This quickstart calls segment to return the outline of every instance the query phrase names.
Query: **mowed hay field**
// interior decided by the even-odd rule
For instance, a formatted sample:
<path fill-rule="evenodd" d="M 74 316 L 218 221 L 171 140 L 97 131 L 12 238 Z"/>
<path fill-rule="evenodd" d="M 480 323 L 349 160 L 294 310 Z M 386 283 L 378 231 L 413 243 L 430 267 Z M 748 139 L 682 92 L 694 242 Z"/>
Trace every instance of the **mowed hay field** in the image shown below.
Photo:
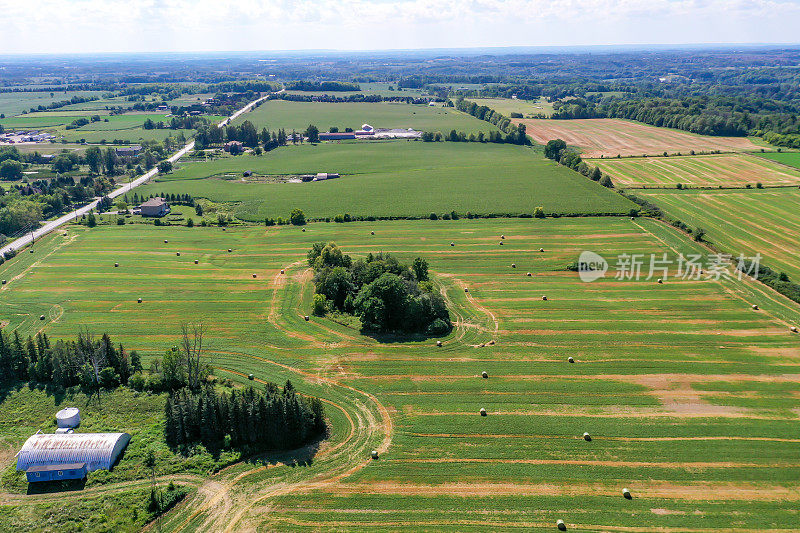
<path fill-rule="evenodd" d="M 301 391 L 323 396 L 332 424 L 331 443 L 323 445 L 309 464 L 287 467 L 281 460 L 269 468 L 247 463 L 215 475 L 161 523 L 164 531 L 281 530 L 468 530 L 553 529 L 560 518 L 573 530 L 648 531 L 795 529 L 800 491 L 798 369 L 800 346 L 788 326 L 800 320 L 796 306 L 750 282 L 614 280 L 613 257 L 621 253 L 688 254 L 702 249 L 659 222 L 618 218 L 461 220 L 433 223 L 414 221 L 309 225 L 304 232 L 294 227 L 187 228 L 139 226 L 72 227 L 1 267 L 0 276 L 11 280 L 2 290 L 1 318 L 25 334 L 44 328 L 51 336 L 72 335 L 83 324 L 151 357 L 176 341 L 180 320 L 204 318 L 209 325 L 208 346 L 217 375 L 243 380 L 293 380 Z M 382 250 L 407 261 L 425 256 L 455 318 L 456 328 L 437 349 L 433 339 L 400 343 L 376 341 L 324 318 L 302 319 L 310 311 L 312 285 L 304 254 L 314 241 L 332 241 L 354 256 Z M 563 267 L 585 250 L 597 250 L 613 261 L 608 277 L 586 285 Z M 632 501 L 622 498 L 623 486 L 632 490 Z M 379 450 L 380 460 L 369 460 L 371 449 Z"/>
<path fill-rule="evenodd" d="M 44 106 L 57 102 L 69 100 L 74 96 L 84 97 L 99 96 L 103 94 L 101 91 L 62 91 L 58 92 L 42 91 L 32 91 L 30 92 L 6 92 L 0 93 L 0 113 L 4 114 L 7 118 L 26 112 L 41 105 Z M 5 125 L 5 119 L 0 119 L 0 124 Z"/>
<path fill-rule="evenodd" d="M 670 154 L 719 150 L 724 151 L 733 151 L 756 150 L 762 148 L 746 137 L 715 137 L 698 135 L 676 130 L 656 127 L 622 119 L 585 119 L 563 120 L 537 119 L 515 119 L 513 122 L 526 124 L 528 134 L 536 143 L 544 144 L 553 139 L 563 139 L 568 145 L 580 148 L 583 156 L 588 158 L 604 156 L 609 157 L 621 156 L 659 155 L 666 151 Z"/>
<path fill-rule="evenodd" d="M 400 103 L 348 103 L 296 102 L 281 100 L 272 100 L 264 103 L 252 111 L 241 115 L 234 123 L 238 124 L 246 120 L 251 121 L 260 132 L 264 126 L 271 131 L 283 128 L 289 132 L 293 130 L 302 132 L 311 124 L 316 125 L 320 131 L 328 131 L 332 127 L 337 127 L 343 132 L 348 127 L 356 130 L 366 123 L 376 128 L 412 128 L 416 130 L 447 133 L 454 129 L 460 132 L 471 133 L 498 131 L 494 125 L 451 108 Z"/>
<path fill-rule="evenodd" d="M 777 272 L 786 272 L 796 283 L 800 278 L 800 244 L 797 239 L 800 229 L 800 191 L 796 189 L 752 190 L 724 190 L 697 192 L 665 191 L 636 191 L 636 194 L 649 200 L 673 216 L 696 228 L 703 228 L 707 233 L 705 238 L 728 252 L 750 256 L 760 253 L 764 263 Z"/>
<path fill-rule="evenodd" d="M 394 217 L 424 217 L 433 212 L 440 214 L 454 210 L 463 216 L 467 212 L 482 214 L 531 214 L 536 206 L 543 206 L 547 213 L 626 213 L 636 205 L 576 173 L 543 158 L 540 153 L 526 147 L 472 143 L 425 143 L 418 141 L 357 142 L 347 143 L 328 143 L 280 148 L 261 156 L 245 155 L 213 161 L 183 164 L 179 169 L 142 188 L 138 194 L 188 193 L 196 197 L 234 204 L 236 216 L 244 220 L 263 221 L 265 217 L 286 217 L 293 208 L 303 209 L 307 217 L 320 218 L 346 213 L 357 216 Z M 321 182 L 299 183 L 275 182 L 264 177 L 279 175 L 315 174 L 319 172 L 341 173 L 341 178 Z M 255 175 L 245 180 L 243 172 L 251 170 Z"/>
<path fill-rule="evenodd" d="M 598 166 L 612 177 L 615 185 L 625 187 L 657 187 L 674 188 L 678 184 L 691 187 L 742 187 L 748 185 L 755 187 L 759 182 L 766 186 L 800 185 L 800 171 L 765 158 L 747 154 L 722 154 L 714 155 L 673 157 L 660 157 L 587 160 L 587 164 Z"/>
<path fill-rule="evenodd" d="M 552 104 L 543 97 L 537 100 L 528 100 L 505 98 L 469 98 L 468 100 L 474 102 L 480 106 L 486 106 L 508 117 L 513 112 L 521 113 L 524 115 L 541 115 L 548 116 L 552 114 L 553 110 Z"/>

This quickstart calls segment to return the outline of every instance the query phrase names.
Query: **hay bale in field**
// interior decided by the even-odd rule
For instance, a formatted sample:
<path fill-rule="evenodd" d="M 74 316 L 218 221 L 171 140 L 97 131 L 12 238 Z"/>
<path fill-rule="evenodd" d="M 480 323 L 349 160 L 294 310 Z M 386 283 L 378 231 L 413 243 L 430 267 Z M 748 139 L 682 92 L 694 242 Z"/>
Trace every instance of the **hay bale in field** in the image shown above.
<path fill-rule="evenodd" d="M 517 264 L 513 263 L 512 262 L 511 267 L 515 269 L 516 267 L 516 265 Z"/>
<path fill-rule="evenodd" d="M 758 305 L 754 304 L 753 303 L 752 308 L 753 310 L 757 310 L 759 309 Z"/>
<path fill-rule="evenodd" d="M 438 347 L 442 347 L 442 341 L 438 340 L 436 342 L 436 346 Z"/>
<path fill-rule="evenodd" d="M 502 238 L 500 239 L 505 239 L 505 236 L 503 235 L 499 236 Z"/>
<path fill-rule="evenodd" d="M 499 244 L 501 246 L 504 244 L 503 241 L 500 241 Z"/>
<path fill-rule="evenodd" d="M 119 267 L 119 263 L 114 263 L 114 267 L 116 268 Z"/>
<path fill-rule="evenodd" d="M 455 244 L 454 242 L 450 242 L 450 246 L 452 247 L 456 245 Z"/>
<path fill-rule="evenodd" d="M 485 408 L 480 408 L 479 412 L 480 414 L 480 416 L 487 416 L 487 412 Z"/>
<path fill-rule="evenodd" d="M 283 268 L 282 270 L 281 268 L 280 273 L 280 274 L 284 274 L 285 273 Z"/>
<path fill-rule="evenodd" d="M 590 442 L 592 439 L 588 432 L 584 432 L 583 435 L 583 439 L 588 442 Z"/>
<path fill-rule="evenodd" d="M 658 278 L 657 281 L 658 284 L 662 284 L 663 282 L 664 281 L 660 278 Z"/>
<path fill-rule="evenodd" d="M 40 320 L 45 320 L 45 315 L 40 315 Z"/>
<path fill-rule="evenodd" d="M 34 253 L 34 249 L 32 248 L 28 251 L 32 254 Z"/>
<path fill-rule="evenodd" d="M 469 292 L 469 289 L 468 288 L 464 288 L 464 292 L 467 293 Z"/>
<path fill-rule="evenodd" d="M 625 498 L 630 500 L 632 497 L 630 490 L 627 488 L 623 488 L 622 493 L 624 497 Z"/>
<path fill-rule="evenodd" d="M 176 252 L 176 256 L 180 256 L 182 254 L 180 252 Z"/>
<path fill-rule="evenodd" d="M 375 232 L 373 231 L 370 232 L 371 235 L 375 235 Z"/>
<path fill-rule="evenodd" d="M 563 520 L 559 519 L 556 524 L 558 529 L 561 531 L 566 531 L 566 526 Z"/>
<path fill-rule="evenodd" d="M 304 228 L 302 228 L 302 232 L 305 232 L 307 230 Z"/>
<path fill-rule="evenodd" d="M 0 284 L 5 285 L 7 282 L 7 280 L 3 279 Z"/>
<path fill-rule="evenodd" d="M 254 272 L 252 275 L 253 278 L 256 278 L 257 276 L 256 272 L 255 274 Z"/>
<path fill-rule="evenodd" d="M 573 363 L 575 362 L 573 357 L 571 356 L 568 357 L 568 361 L 569 363 Z"/>
<path fill-rule="evenodd" d="M 199 264 L 199 260 L 195 259 L 194 262 L 194 264 Z"/>
<path fill-rule="evenodd" d="M 544 252 L 544 249 L 542 248 L 539 249 L 540 252 Z"/>
<path fill-rule="evenodd" d="M 479 343 L 479 347 L 485 347 L 485 343 L 481 343 L 480 345 Z"/>
<path fill-rule="evenodd" d="M 635 221 L 635 217 L 630 217 L 631 222 L 632 221 Z"/>
<path fill-rule="evenodd" d="M 379 455 L 377 451 L 376 450 L 372 450 L 371 453 L 371 457 L 374 461 L 375 460 L 379 459 Z"/>
<path fill-rule="evenodd" d="M 249 374 L 248 377 L 249 380 L 253 380 L 255 379 L 253 374 Z"/>
<path fill-rule="evenodd" d="M 542 297 L 542 301 L 547 301 L 548 299 L 546 295 L 543 295 Z"/>
<path fill-rule="evenodd" d="M 796 333 L 798 332 L 798 328 L 796 326 L 792 326 L 790 329 L 791 332 Z M 5 283 L 5 280 L 2 282 Z"/>
<path fill-rule="evenodd" d="M 142 299 L 140 296 L 138 299 L 138 303 L 142 303 Z"/>
<path fill-rule="evenodd" d="M 62 235 L 66 237 L 67 236 L 67 232 L 63 232 L 63 234 Z"/>
<path fill-rule="evenodd" d="M 488 373 L 485 371 L 483 371 L 481 375 L 482 375 L 482 378 L 487 379 L 488 377 Z"/>
<path fill-rule="evenodd" d="M 166 245 L 168 242 L 168 240 L 165 239 L 164 242 Z"/>
<path fill-rule="evenodd" d="M 304 320 L 308 322 L 310 319 L 311 318 L 307 315 L 305 315 L 304 318 Z"/>
<path fill-rule="evenodd" d="M 527 272 L 526 275 L 528 277 L 532 277 L 532 273 L 531 272 Z"/>
<path fill-rule="evenodd" d="M 232 251 L 233 250 L 229 248 L 228 251 L 228 253 L 231 253 Z"/>

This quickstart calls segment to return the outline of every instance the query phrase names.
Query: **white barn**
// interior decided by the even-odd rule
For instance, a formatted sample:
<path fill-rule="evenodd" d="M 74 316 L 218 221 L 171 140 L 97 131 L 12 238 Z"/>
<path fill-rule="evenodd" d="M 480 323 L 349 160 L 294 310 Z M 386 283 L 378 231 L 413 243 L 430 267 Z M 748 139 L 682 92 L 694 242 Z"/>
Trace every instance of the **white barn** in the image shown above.
<path fill-rule="evenodd" d="M 85 471 L 89 472 L 100 469 L 109 469 L 115 464 L 121 453 L 129 443 L 131 436 L 126 433 L 68 433 L 48 434 L 38 433 L 28 438 L 22 448 L 17 454 L 17 470 L 27 472 L 30 468 L 55 467 L 61 465 L 85 465 Z"/>

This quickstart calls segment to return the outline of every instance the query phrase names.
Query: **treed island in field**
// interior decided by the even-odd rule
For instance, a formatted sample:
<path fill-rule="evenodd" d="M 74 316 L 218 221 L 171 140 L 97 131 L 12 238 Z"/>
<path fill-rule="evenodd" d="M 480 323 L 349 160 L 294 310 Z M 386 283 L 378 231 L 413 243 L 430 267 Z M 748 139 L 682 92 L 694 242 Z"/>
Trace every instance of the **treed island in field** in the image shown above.
<path fill-rule="evenodd" d="M 783 70 L 770 70 L 770 99 L 745 67 L 715 68 L 744 61 L 751 67 L 792 60 L 793 52 L 691 56 L 700 77 L 685 69 L 686 53 L 665 52 L 576 56 L 555 63 L 551 55 L 404 58 L 383 62 L 353 56 L 342 62 L 237 58 L 184 65 L 153 57 L 70 91 L 0 92 L 0 124 L 17 139 L 31 127 L 53 137 L 0 147 L 0 223 L 17 233 L 99 197 L 99 208 L 0 261 L 0 459 L 0 529 L 56 531 L 431 530 L 794 530 L 799 492 L 797 455 L 800 295 L 795 245 L 799 134 L 788 88 L 799 81 Z M 55 412 L 78 406 L 82 419 L 74 434 L 125 432 L 131 440 L 112 468 L 90 471 L 85 479 L 30 483 L 14 457 L 30 436 L 55 434 Z M 770 278 L 757 281 L 716 256 L 741 253 L 762 256 Z M 115 187 L 158 165 L 157 178 L 112 200 L 103 198 Z M 158 164 L 194 136 L 193 149 L 173 165 Z M 217 129 L 222 118 L 256 99 L 254 109 Z M 588 271 L 578 261 L 587 250 L 601 256 Z M 147 200 L 159 206 L 170 205 L 155 217 L 138 207 Z M 687 271 L 686 258 L 700 257 L 703 273 Z M 183 83 L 163 83 L 148 72 L 166 72 Z M 538 77 L 518 76 L 528 61 Z M 665 69 L 681 73 L 651 83 Z"/>

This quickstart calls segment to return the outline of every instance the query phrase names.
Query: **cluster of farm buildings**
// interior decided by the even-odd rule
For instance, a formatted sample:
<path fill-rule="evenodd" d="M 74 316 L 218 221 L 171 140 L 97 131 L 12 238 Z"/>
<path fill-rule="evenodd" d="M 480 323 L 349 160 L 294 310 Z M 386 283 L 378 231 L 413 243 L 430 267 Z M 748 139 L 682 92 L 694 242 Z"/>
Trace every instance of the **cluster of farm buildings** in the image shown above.
<path fill-rule="evenodd" d="M 30 130 L 26 131 L 11 131 L 0 134 L 0 143 L 11 144 L 40 143 L 52 142 L 55 136 L 49 133 L 36 130 Z"/>
<path fill-rule="evenodd" d="M 374 128 L 368 124 L 363 124 L 360 130 L 349 132 L 329 132 L 319 133 L 319 138 L 321 141 L 352 140 L 358 139 L 362 140 L 400 138 L 417 138 L 421 137 L 422 132 L 411 129 L 400 129 Z"/>

